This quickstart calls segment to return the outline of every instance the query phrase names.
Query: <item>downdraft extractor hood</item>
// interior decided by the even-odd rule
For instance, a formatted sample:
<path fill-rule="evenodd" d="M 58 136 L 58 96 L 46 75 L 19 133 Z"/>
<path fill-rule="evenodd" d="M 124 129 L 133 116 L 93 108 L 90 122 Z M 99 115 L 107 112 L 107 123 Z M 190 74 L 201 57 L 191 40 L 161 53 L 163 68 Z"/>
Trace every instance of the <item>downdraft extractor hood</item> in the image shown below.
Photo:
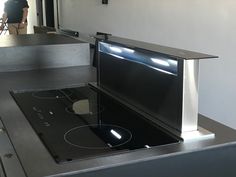
<path fill-rule="evenodd" d="M 104 91 L 120 100 L 142 114 L 149 119 L 155 122 L 179 137 L 185 140 L 214 137 L 214 134 L 198 126 L 198 89 L 199 61 L 203 59 L 218 58 L 215 56 L 189 51 L 157 45 L 111 36 L 97 36 L 97 47 L 98 81 L 97 86 Z"/>

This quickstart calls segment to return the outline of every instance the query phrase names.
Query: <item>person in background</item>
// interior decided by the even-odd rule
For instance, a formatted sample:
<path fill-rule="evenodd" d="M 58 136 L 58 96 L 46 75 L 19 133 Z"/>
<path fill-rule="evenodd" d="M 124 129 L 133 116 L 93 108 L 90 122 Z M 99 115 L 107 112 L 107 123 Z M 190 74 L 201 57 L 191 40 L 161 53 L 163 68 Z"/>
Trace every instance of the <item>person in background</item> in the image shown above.
<path fill-rule="evenodd" d="M 4 13 L 2 17 L 2 23 L 0 27 L 0 31 L 4 29 L 4 24 L 7 23 L 8 25 L 9 34 L 16 34 L 14 35 L 23 34 L 27 34 L 27 22 L 28 10 L 29 6 L 27 0 L 9 0 L 5 3 L 4 12 Z"/>

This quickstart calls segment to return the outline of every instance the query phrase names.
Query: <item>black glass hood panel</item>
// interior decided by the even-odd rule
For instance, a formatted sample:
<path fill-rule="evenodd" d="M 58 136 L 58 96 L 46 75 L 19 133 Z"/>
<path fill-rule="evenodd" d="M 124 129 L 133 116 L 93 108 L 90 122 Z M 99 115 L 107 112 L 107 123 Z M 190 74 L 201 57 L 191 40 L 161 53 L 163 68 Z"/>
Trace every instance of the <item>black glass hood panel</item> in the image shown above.
<path fill-rule="evenodd" d="M 164 132 L 156 125 L 148 121 L 143 117 L 111 98 L 87 86 L 83 86 L 76 88 L 70 88 L 54 90 L 40 91 L 35 91 L 13 92 L 11 93 L 33 128 L 56 162 L 61 163 L 75 160 L 119 153 L 123 153 L 142 148 L 146 148 L 178 142 L 176 139 Z"/>
<path fill-rule="evenodd" d="M 166 55 L 155 52 L 137 48 L 131 48 L 123 44 L 118 44 L 107 41 L 99 41 L 98 46 L 99 51 L 98 56 L 98 86 L 142 111 L 148 114 L 155 119 L 160 121 L 166 125 L 178 131 L 181 131 L 182 121 L 182 107 L 183 67 L 183 61 Z"/>

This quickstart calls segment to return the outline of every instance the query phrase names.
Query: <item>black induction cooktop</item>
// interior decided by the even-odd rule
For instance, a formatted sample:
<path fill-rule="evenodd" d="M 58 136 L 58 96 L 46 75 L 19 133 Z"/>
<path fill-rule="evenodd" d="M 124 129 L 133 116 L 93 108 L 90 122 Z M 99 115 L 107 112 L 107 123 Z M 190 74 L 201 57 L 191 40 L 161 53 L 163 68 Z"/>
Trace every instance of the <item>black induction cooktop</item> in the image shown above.
<path fill-rule="evenodd" d="M 140 115 L 119 102 L 96 89 L 89 86 L 81 86 L 81 87 L 50 90 L 30 91 L 18 91 L 10 92 L 23 112 L 31 125 L 41 140 L 57 163 L 62 163 L 82 159 L 113 154 L 129 152 L 136 149 L 146 148 L 178 142 L 178 140 L 161 130 L 156 124 L 152 123 Z"/>

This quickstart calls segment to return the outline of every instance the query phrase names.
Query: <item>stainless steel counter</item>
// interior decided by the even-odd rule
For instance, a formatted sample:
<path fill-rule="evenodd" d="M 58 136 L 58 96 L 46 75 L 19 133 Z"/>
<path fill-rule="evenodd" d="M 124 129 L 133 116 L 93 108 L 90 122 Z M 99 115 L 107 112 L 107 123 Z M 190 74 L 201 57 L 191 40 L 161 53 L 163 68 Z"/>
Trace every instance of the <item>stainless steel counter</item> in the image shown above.
<path fill-rule="evenodd" d="M 28 34 L 26 35 L 9 35 L 1 36 L 0 44 L 0 48 L 18 47 L 21 46 L 30 46 L 55 45 L 73 44 L 84 43 L 67 36 L 56 34 Z"/>
<path fill-rule="evenodd" d="M 174 144 L 147 149 L 137 150 L 130 153 L 126 153 L 83 160 L 59 165 L 55 162 L 34 131 L 10 95 L 9 90 L 45 89 L 50 88 L 67 87 L 81 83 L 89 82 L 97 80 L 95 76 L 96 72 L 94 68 L 86 66 L 79 67 L 75 67 L 16 72 L 8 72 L 0 74 L 0 115 L 7 131 L 26 176 L 31 177 L 48 177 L 57 176 L 90 177 L 94 176 L 103 177 L 126 177 L 134 176 L 138 177 L 145 176 L 151 177 L 162 176 L 170 177 L 171 176 L 182 176 L 200 177 L 208 176 L 221 177 L 222 174 L 227 177 L 236 176 L 236 171 L 233 164 L 236 162 L 236 131 L 203 116 L 199 115 L 199 125 L 215 133 L 215 138 Z M 11 170 L 16 173 L 15 177 L 19 177 L 17 172 L 12 165 Z M 204 170 L 201 173 L 200 169 Z"/>
<path fill-rule="evenodd" d="M 89 44 L 72 38 L 70 37 L 57 34 L 30 34 L 26 35 L 8 35 L 0 37 L 0 72 L 17 71 L 38 69 L 51 68 L 69 67 L 74 66 L 81 66 L 90 65 L 90 61 Z"/>

